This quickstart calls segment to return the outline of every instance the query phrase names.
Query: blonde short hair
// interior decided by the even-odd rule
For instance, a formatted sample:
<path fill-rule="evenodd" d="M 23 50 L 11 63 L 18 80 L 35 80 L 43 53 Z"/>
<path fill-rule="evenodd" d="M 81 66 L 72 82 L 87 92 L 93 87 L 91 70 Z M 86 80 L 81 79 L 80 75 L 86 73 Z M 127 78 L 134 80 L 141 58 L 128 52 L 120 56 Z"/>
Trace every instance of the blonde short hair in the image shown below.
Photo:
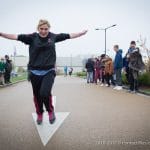
<path fill-rule="evenodd" d="M 49 29 L 51 27 L 49 22 L 45 19 L 40 19 L 38 24 L 37 29 L 39 29 L 39 27 L 46 24 L 48 27 Z"/>

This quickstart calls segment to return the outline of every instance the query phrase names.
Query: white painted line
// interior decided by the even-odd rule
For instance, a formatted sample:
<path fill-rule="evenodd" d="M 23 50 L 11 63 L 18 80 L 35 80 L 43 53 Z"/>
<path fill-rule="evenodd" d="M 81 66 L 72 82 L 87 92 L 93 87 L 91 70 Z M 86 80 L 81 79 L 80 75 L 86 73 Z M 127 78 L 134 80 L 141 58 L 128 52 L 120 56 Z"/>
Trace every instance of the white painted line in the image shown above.
<path fill-rule="evenodd" d="M 136 94 L 140 96 L 142 97 L 149 98 L 150 98 L 150 96 L 139 93 Z"/>
<path fill-rule="evenodd" d="M 37 116 L 36 113 L 32 113 L 33 119 L 37 129 L 42 142 L 45 147 L 48 142 L 52 137 L 57 130 L 61 125 L 65 119 L 66 119 L 69 114 L 69 112 L 57 112 L 59 113 L 55 113 L 56 117 L 56 119 L 55 123 L 51 125 L 49 122 L 49 118 L 47 113 L 44 113 L 43 119 L 43 123 L 41 125 L 37 125 L 36 118 L 37 120 Z"/>
<path fill-rule="evenodd" d="M 52 103 L 54 107 L 54 111 L 56 107 L 56 96 L 53 96 L 52 99 Z"/>
<path fill-rule="evenodd" d="M 68 117 L 69 113 L 70 112 L 59 112 L 55 113 L 56 117 L 56 120 L 54 124 L 50 124 L 49 121 L 49 117 L 47 112 L 46 111 L 43 115 L 43 121 L 41 125 L 37 125 L 36 119 L 37 121 L 37 115 L 36 113 L 32 113 L 32 115 L 35 125 L 37 129 L 42 142 L 45 147 L 48 142 L 52 137 L 57 130 L 61 125 L 66 118 Z M 55 109 L 56 106 L 56 96 L 53 96 L 53 105 Z"/>

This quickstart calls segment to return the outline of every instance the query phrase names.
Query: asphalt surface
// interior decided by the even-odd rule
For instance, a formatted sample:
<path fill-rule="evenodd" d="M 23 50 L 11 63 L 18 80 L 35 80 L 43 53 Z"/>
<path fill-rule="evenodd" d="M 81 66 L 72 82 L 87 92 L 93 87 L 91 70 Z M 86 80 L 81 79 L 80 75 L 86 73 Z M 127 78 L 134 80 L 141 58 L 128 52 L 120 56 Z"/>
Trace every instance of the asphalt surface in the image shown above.
<path fill-rule="evenodd" d="M 53 93 L 57 98 L 56 109 L 57 112 L 70 112 L 70 115 L 66 119 L 61 126 L 55 133 L 46 146 L 44 147 L 40 139 L 31 114 L 35 111 L 34 105 L 32 99 L 32 92 L 30 83 L 24 82 L 0 89 L 0 150 L 150 150 L 150 97 L 140 96 L 141 95 L 130 94 L 125 91 L 116 91 L 110 88 L 105 87 L 101 87 L 98 85 L 86 84 L 86 81 L 82 79 L 73 77 L 64 77 L 60 76 L 56 78 Z"/>

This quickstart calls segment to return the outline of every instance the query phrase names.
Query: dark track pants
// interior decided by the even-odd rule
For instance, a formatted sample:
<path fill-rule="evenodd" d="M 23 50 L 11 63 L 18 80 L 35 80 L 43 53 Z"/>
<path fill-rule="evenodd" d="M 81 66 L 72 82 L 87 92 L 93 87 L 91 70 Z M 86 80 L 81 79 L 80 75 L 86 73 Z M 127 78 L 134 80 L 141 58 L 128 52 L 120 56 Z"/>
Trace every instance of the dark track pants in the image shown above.
<path fill-rule="evenodd" d="M 131 69 L 129 71 L 130 87 L 131 92 L 132 91 L 136 90 L 134 91 L 138 91 L 138 79 L 134 77 L 134 72 L 138 78 L 138 70 L 137 72 Z"/>
<path fill-rule="evenodd" d="M 47 75 L 41 76 L 35 75 L 32 73 L 31 72 L 30 78 L 33 90 L 34 100 L 34 102 L 36 109 L 37 114 L 42 114 L 44 112 L 43 107 L 44 104 L 46 109 L 49 113 L 50 113 L 54 111 L 54 108 L 52 104 L 52 92 L 51 94 L 52 88 L 56 74 L 55 71 L 51 71 L 46 74 Z"/>
<path fill-rule="evenodd" d="M 10 82 L 10 78 L 11 74 L 10 76 L 11 72 L 5 72 L 4 75 L 4 79 L 5 83 L 9 83 Z"/>

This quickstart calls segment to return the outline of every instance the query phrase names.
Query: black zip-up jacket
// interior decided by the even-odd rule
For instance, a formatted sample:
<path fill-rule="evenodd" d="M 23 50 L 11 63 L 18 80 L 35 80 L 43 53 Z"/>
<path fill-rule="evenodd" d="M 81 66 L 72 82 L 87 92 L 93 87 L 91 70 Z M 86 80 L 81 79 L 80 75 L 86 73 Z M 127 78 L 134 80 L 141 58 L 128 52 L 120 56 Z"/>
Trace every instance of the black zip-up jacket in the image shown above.
<path fill-rule="evenodd" d="M 38 33 L 26 34 L 22 34 L 18 35 L 18 41 L 20 41 L 28 45 L 29 45 L 29 60 L 28 69 L 31 70 L 48 70 L 55 67 L 56 59 L 55 43 L 58 42 L 60 42 L 70 38 L 70 35 L 64 33 L 56 34 L 49 32 L 48 36 L 44 38 L 40 37 Z"/>
<path fill-rule="evenodd" d="M 93 72 L 94 70 L 94 65 L 92 61 L 88 60 L 88 62 L 87 62 L 85 67 L 87 70 L 87 72 Z"/>

